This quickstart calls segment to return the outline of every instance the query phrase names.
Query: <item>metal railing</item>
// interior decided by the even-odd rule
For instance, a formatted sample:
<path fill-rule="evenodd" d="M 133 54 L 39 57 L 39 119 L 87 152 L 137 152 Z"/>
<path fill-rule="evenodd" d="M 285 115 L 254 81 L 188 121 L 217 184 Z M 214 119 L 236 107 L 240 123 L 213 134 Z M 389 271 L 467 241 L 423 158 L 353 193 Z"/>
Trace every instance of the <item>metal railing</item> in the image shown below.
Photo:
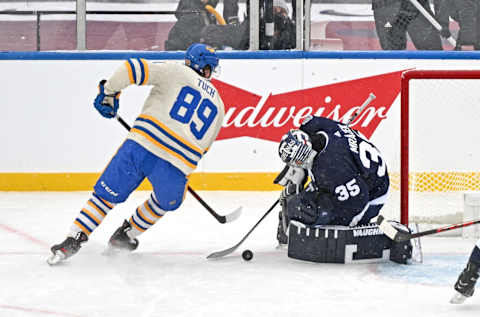
<path fill-rule="evenodd" d="M 35 10 L 27 11 L 5 10 L 0 12 L 1 15 L 9 15 L 36 16 L 36 47 L 37 51 L 40 51 L 41 37 L 40 39 L 41 21 L 41 16 L 44 15 L 77 15 L 77 50 L 86 50 L 86 19 L 78 19 L 78 11 L 70 10 Z M 145 14 L 160 15 L 180 13 L 190 13 L 197 14 L 201 11 L 168 11 L 164 10 L 156 11 L 117 11 L 95 10 L 90 11 L 85 11 L 85 15 L 140 15 Z"/>
<path fill-rule="evenodd" d="M 76 10 L 6 10 L 0 11 L 0 15 L 20 15 L 25 16 L 27 15 L 36 16 L 36 50 L 40 52 L 41 44 L 41 39 L 40 35 L 42 15 L 76 15 L 76 50 L 86 50 L 86 31 L 87 15 L 172 15 L 176 13 L 186 13 L 199 14 L 202 12 L 194 10 L 180 11 L 158 10 L 154 11 L 138 10 L 113 11 L 105 10 L 86 10 L 86 0 L 77 0 Z M 310 10 L 307 9 L 304 15 L 304 8 L 310 8 L 311 0 L 296 0 L 296 25 L 303 25 L 305 16 L 305 31 L 303 27 L 296 27 L 296 50 L 309 50 L 310 36 Z M 250 27 L 249 50 L 254 51 L 259 50 L 259 26 L 260 22 L 259 11 L 259 0 L 250 0 L 251 3 L 249 11 L 250 19 Z M 264 0 L 272 2 L 274 0 Z"/>

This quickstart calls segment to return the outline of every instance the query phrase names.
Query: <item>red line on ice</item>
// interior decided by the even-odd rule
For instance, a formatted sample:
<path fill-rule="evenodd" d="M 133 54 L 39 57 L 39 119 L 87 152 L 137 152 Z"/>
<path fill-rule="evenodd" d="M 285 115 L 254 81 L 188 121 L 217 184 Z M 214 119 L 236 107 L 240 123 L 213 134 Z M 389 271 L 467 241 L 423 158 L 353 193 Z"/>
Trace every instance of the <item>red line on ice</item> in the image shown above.
<path fill-rule="evenodd" d="M 40 309 L 36 309 L 7 305 L 0 305 L 0 309 L 8 309 L 20 311 L 35 313 L 41 313 L 45 314 L 58 316 L 73 317 L 82 317 L 84 316 L 67 313 L 56 312 L 47 310 Z"/>
<path fill-rule="evenodd" d="M 18 235 L 34 243 L 43 247 L 49 247 L 49 244 L 34 237 L 24 232 L 22 232 L 12 227 L 2 224 L 0 224 L 0 229 L 2 229 L 11 233 L 17 234 Z"/>

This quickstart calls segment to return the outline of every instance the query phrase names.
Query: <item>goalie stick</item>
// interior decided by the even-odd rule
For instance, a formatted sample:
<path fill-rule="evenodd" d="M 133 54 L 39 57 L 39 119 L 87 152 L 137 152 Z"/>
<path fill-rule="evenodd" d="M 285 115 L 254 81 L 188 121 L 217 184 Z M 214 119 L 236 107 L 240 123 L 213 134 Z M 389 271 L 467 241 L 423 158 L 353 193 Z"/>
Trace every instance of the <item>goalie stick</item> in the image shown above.
<path fill-rule="evenodd" d="M 226 256 L 226 255 L 230 254 L 236 250 L 248 237 L 253 231 L 266 217 L 276 206 L 279 202 L 279 200 L 276 200 L 275 202 L 260 219 L 237 244 L 227 249 L 220 251 L 214 252 L 207 256 L 207 259 L 214 259 Z"/>
<path fill-rule="evenodd" d="M 446 231 L 453 230 L 466 227 L 480 223 L 480 220 L 475 220 L 471 221 L 439 228 L 423 231 L 411 234 L 409 233 L 399 231 L 396 229 L 386 221 L 385 221 L 384 217 L 380 215 L 377 219 L 377 223 L 382 231 L 390 238 L 396 242 L 400 242 L 405 241 L 423 236 L 430 235 Z"/>
<path fill-rule="evenodd" d="M 226 223 L 231 222 L 235 220 L 240 216 L 242 208 L 241 206 L 236 209 L 232 212 L 226 215 L 220 215 L 207 204 L 190 186 L 187 186 L 188 191 L 192 194 L 195 198 L 213 217 L 219 222 L 223 224 Z M 124 126 L 129 132 L 131 128 L 129 124 L 123 120 L 124 119 L 117 114 L 116 113 L 115 118 L 122 124 L 120 125 Z"/>
<path fill-rule="evenodd" d="M 364 102 L 354 113 L 349 119 L 347 123 L 346 124 L 348 127 L 352 123 L 365 108 L 369 105 L 371 101 L 372 101 L 377 97 L 372 93 L 370 93 L 368 97 Z"/>

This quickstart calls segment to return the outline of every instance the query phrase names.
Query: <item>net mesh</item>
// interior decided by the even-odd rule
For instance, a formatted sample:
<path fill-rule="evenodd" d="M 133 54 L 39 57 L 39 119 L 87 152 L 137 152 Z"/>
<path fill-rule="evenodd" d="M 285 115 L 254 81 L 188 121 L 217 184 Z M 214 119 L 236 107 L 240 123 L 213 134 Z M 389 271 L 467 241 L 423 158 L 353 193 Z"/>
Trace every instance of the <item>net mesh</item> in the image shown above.
<path fill-rule="evenodd" d="M 452 171 L 448 172 L 425 172 L 409 173 L 409 191 L 422 192 L 453 192 L 476 191 L 480 191 L 480 172 L 461 172 Z M 400 190 L 400 176 L 397 172 L 390 175 L 391 187 L 394 190 Z"/>
<path fill-rule="evenodd" d="M 410 79 L 408 99 L 409 105 L 409 129 L 408 133 L 409 147 L 408 218 L 410 222 L 417 222 L 423 224 L 451 224 L 465 221 L 464 217 L 465 201 L 465 194 L 480 193 L 480 151 L 473 140 L 479 140 L 480 132 L 475 123 L 480 117 L 476 100 L 480 100 L 480 72 L 477 79 L 455 78 L 418 78 Z M 400 189 L 400 176 L 393 174 L 392 179 L 392 187 L 395 191 Z M 458 71 L 453 76 L 460 76 Z M 452 233 L 459 234 L 461 230 Z"/>

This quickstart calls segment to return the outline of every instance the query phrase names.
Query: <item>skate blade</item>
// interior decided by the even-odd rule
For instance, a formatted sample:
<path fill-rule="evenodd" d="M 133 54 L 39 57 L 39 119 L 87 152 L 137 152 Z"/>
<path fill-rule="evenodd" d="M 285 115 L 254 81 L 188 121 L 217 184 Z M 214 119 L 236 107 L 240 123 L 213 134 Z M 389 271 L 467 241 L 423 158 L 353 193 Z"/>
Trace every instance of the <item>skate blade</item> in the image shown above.
<path fill-rule="evenodd" d="M 65 259 L 65 256 L 60 252 L 56 252 L 56 253 L 51 255 L 51 256 L 47 258 L 47 263 L 52 266 L 57 264 L 61 262 Z"/>
<path fill-rule="evenodd" d="M 450 298 L 450 303 L 453 304 L 460 304 L 464 303 L 467 298 L 467 297 L 462 294 L 458 292 L 457 291 L 451 299 Z"/>

